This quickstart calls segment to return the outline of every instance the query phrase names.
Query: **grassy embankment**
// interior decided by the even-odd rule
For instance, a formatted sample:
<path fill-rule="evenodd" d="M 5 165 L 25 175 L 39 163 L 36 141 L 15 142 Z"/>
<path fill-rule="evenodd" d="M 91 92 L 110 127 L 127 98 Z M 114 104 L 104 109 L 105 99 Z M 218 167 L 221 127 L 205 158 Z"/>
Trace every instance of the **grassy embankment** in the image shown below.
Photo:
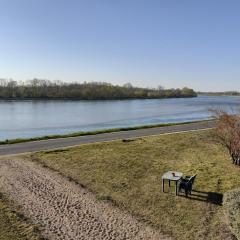
<path fill-rule="evenodd" d="M 149 223 L 169 235 L 177 239 L 226 239 L 231 235 L 223 214 L 223 209 L 221 205 L 223 194 L 227 191 L 239 187 L 240 178 L 239 169 L 231 163 L 227 154 L 222 147 L 212 142 L 209 131 L 202 131 L 140 138 L 130 142 L 116 141 L 84 145 L 77 147 L 61 150 L 49 151 L 30 155 L 32 159 L 40 162 L 46 166 L 59 172 L 71 180 L 75 181 L 93 191 L 100 200 L 109 200 L 121 208 L 125 209 L 140 219 Z M 188 198 L 174 195 L 174 189 L 167 193 L 161 193 L 161 177 L 163 173 L 170 170 L 177 170 L 189 175 L 197 173 L 193 195 Z"/>
<path fill-rule="evenodd" d="M 137 126 L 122 128 L 117 128 L 100 130 L 96 131 L 84 132 L 76 132 L 68 134 L 49 135 L 40 137 L 28 138 L 9 139 L 2 141 L 0 141 L 0 145 L 9 144 L 21 143 L 26 142 L 36 141 L 52 139 L 65 138 L 82 136 L 91 135 L 95 135 L 99 134 L 115 132 L 124 131 L 135 130 L 151 128 L 162 127 L 178 125 L 183 125 L 192 123 L 205 122 L 212 121 L 210 120 L 204 120 L 200 121 L 185 122 L 179 123 L 169 123 L 163 124 L 147 125 Z"/>
<path fill-rule="evenodd" d="M 34 226 L 25 219 L 26 218 L 17 212 L 18 211 L 12 210 L 16 207 L 13 207 L 11 203 L 4 197 L 0 194 L 0 239 L 5 240 L 27 240 L 25 239 L 32 240 L 38 240 L 43 239 L 43 238 L 39 236 L 38 231 L 35 226 Z"/>

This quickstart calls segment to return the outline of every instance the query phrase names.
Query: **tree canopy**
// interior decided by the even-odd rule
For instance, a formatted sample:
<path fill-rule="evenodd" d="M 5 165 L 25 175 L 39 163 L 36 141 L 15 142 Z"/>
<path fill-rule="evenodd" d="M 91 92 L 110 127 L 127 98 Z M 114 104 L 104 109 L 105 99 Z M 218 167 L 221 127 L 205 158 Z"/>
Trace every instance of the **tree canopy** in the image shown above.
<path fill-rule="evenodd" d="M 128 83 L 122 86 L 118 86 L 107 83 L 101 82 L 68 83 L 60 81 L 52 81 L 40 79 L 34 79 L 26 81 L 22 81 L 18 82 L 13 80 L 0 79 L 0 99 L 61 99 L 84 100 L 108 100 L 135 99 L 150 99 L 173 98 L 178 98 L 182 97 L 184 98 L 197 96 L 196 92 L 192 89 L 186 87 L 181 89 L 165 89 L 161 87 L 155 89 L 135 87 Z"/>

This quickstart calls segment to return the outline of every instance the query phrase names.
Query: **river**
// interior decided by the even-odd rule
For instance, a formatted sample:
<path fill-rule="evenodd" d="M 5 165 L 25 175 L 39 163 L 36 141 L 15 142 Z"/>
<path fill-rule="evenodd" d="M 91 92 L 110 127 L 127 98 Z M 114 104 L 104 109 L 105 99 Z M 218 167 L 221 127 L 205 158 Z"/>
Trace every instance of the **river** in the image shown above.
<path fill-rule="evenodd" d="M 208 109 L 222 109 L 233 113 L 239 110 L 240 104 L 240 97 L 220 96 L 200 96 L 196 98 L 166 99 L 132 100 L 90 101 L 54 101 L 50 100 L 44 101 L 0 101 L 0 140 L 19 138 L 24 138 L 55 134 L 63 134 L 80 131 L 91 131 L 103 129 L 143 125 L 163 123 L 183 122 L 207 119 L 211 118 L 211 113 Z"/>

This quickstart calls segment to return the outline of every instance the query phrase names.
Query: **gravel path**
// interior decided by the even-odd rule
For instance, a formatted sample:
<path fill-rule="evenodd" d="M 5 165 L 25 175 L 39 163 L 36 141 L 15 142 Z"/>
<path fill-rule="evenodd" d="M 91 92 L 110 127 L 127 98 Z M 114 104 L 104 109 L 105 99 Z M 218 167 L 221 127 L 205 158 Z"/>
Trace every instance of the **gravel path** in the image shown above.
<path fill-rule="evenodd" d="M 9 194 L 16 204 L 20 205 L 25 216 L 29 217 L 33 222 L 39 225 L 44 237 L 56 240 L 73 240 L 77 239 L 96 240 L 124 239 L 145 240 L 150 239 L 154 240 L 159 239 L 167 239 L 156 231 L 133 218 L 132 216 L 107 203 L 96 200 L 94 195 L 73 182 L 70 182 L 58 174 L 31 161 L 15 157 L 5 157 L 0 160 L 0 191 Z"/>

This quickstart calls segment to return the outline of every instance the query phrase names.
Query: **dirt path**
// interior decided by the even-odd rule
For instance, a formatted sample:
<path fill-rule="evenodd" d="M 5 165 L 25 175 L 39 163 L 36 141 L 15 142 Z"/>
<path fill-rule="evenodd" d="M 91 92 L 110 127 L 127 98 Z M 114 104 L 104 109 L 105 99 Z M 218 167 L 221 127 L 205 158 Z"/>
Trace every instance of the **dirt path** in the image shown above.
<path fill-rule="evenodd" d="M 136 240 L 159 239 L 166 239 L 160 234 L 149 227 L 139 222 L 130 215 L 121 211 L 117 208 L 108 203 L 98 201 L 93 194 L 53 172 L 31 161 L 14 157 L 5 157 L 0 160 L 0 191 L 9 194 L 14 201 L 22 207 L 22 211 L 27 217 L 31 218 L 34 223 L 40 225 L 40 229 L 45 237 L 51 239 L 67 240 L 84 239 L 89 240 L 132 239 Z"/>

